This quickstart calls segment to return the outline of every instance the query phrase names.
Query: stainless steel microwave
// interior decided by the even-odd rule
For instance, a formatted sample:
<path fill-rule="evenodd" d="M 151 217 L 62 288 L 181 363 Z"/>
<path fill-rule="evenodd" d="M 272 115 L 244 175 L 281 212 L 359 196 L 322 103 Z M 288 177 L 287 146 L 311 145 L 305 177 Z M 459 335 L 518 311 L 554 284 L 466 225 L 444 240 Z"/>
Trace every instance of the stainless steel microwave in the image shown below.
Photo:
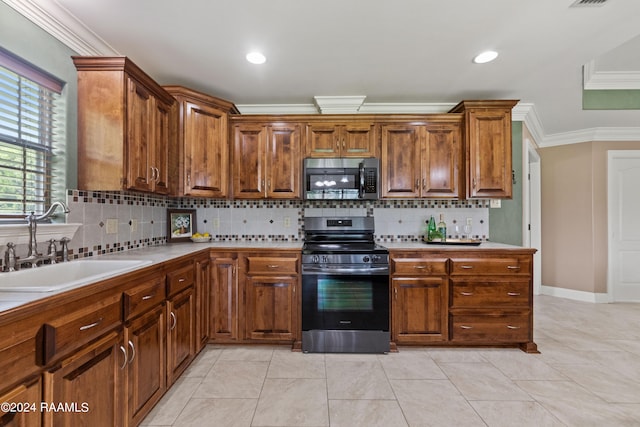
<path fill-rule="evenodd" d="M 315 199 L 322 200 L 340 199 L 363 200 L 377 200 L 380 196 L 380 163 L 378 158 L 305 158 L 304 163 L 304 199 L 311 200 Z"/>

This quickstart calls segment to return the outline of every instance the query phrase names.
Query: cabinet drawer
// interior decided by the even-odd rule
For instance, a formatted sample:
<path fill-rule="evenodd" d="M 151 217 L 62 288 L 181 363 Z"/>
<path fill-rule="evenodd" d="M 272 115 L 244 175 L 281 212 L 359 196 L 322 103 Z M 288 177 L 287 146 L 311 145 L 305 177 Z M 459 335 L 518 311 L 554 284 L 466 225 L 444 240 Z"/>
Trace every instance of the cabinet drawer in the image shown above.
<path fill-rule="evenodd" d="M 0 350 L 0 372 L 2 372 L 2 380 L 0 386 L 0 390 L 6 386 L 29 376 L 37 372 L 39 368 L 34 364 L 36 349 L 34 338 L 32 336 L 31 339 L 17 343 L 7 348 Z M 0 416 L 0 421 L 3 420 Z"/>
<path fill-rule="evenodd" d="M 247 271 L 248 274 L 267 274 L 271 273 L 284 274 L 297 274 L 298 270 L 297 266 L 298 262 L 298 258 L 272 257 L 247 257 L 248 266 Z"/>
<path fill-rule="evenodd" d="M 507 281 L 470 281 L 463 279 L 458 279 L 454 278 L 451 282 L 451 301 L 452 307 L 475 307 L 498 306 L 529 306 L 530 302 L 529 293 L 530 283 L 529 279 L 524 278 L 520 279 L 514 279 Z"/>
<path fill-rule="evenodd" d="M 490 258 L 451 258 L 451 275 L 530 275 L 531 265 L 531 261 L 530 257 L 524 256 L 510 256 L 512 257 Z"/>
<path fill-rule="evenodd" d="M 184 289 L 194 284 L 195 277 L 193 264 L 189 264 L 174 271 L 167 273 L 167 292 L 168 296 L 174 295 Z"/>
<path fill-rule="evenodd" d="M 117 298 L 113 298 L 108 301 L 100 301 L 81 308 L 52 322 L 44 324 L 41 331 L 41 341 L 42 349 L 37 355 L 39 364 L 45 365 L 54 359 L 64 355 L 86 344 L 92 340 L 121 325 L 122 321 L 121 308 L 122 304 L 119 294 Z"/>
<path fill-rule="evenodd" d="M 452 315 L 451 320 L 451 340 L 458 342 L 468 341 L 469 342 L 479 342 L 488 344 L 501 342 L 525 342 L 529 340 L 530 323 L 528 313 L 510 313 L 506 314 L 485 314 L 463 315 Z"/>
<path fill-rule="evenodd" d="M 155 277 L 146 281 L 139 285 L 127 290 L 123 294 L 123 303 L 124 319 L 128 320 L 141 314 L 161 303 L 165 300 L 165 295 L 164 276 L 159 277 Z"/>
<path fill-rule="evenodd" d="M 392 258 L 391 263 L 391 268 L 392 274 L 407 275 L 447 275 L 447 258 L 430 259 L 414 258 Z"/>

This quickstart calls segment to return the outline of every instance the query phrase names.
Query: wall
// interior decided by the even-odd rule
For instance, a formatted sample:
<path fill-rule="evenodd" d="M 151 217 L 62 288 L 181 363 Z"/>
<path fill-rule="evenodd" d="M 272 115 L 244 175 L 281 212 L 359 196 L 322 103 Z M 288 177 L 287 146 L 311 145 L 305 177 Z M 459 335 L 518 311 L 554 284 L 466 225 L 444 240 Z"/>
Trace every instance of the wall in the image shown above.
<path fill-rule="evenodd" d="M 516 182 L 513 186 L 513 195 L 512 199 L 501 200 L 501 208 L 491 208 L 489 211 L 489 223 L 491 231 L 491 240 L 497 242 L 515 245 L 522 245 L 523 216 L 522 183 L 522 172 L 523 126 L 522 122 L 512 122 L 512 166 L 516 178 Z"/>
<path fill-rule="evenodd" d="M 586 143 L 544 148 L 540 149 L 542 183 L 542 284 L 546 286 L 593 293 L 607 293 L 607 151 L 640 149 L 640 142 L 591 142 Z"/>

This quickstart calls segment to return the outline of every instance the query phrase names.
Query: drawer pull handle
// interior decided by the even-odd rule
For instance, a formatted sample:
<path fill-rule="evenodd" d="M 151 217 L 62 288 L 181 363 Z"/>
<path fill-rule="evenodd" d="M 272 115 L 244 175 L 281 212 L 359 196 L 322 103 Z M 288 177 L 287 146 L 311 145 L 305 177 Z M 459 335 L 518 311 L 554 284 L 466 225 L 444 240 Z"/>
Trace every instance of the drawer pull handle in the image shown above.
<path fill-rule="evenodd" d="M 510 296 L 519 296 L 522 295 L 518 292 L 508 292 L 507 295 Z"/>
<path fill-rule="evenodd" d="M 177 320 L 175 314 L 172 312 L 170 312 L 170 316 L 172 320 L 172 324 L 170 328 L 170 330 L 174 330 L 176 326 L 177 322 Z"/>
<path fill-rule="evenodd" d="M 128 362 L 130 364 L 134 359 L 136 354 L 134 345 L 132 341 L 130 339 L 128 342 L 129 346 L 131 349 L 132 353 L 130 358 Z"/>
<path fill-rule="evenodd" d="M 471 292 L 461 292 L 459 293 L 463 296 L 471 296 L 475 293 Z"/>
<path fill-rule="evenodd" d="M 184 277 L 180 277 L 182 278 L 179 278 L 178 282 L 182 283 L 183 282 L 186 280 Z"/>
<path fill-rule="evenodd" d="M 414 266 L 414 269 L 424 269 L 427 267 L 425 266 Z"/>
<path fill-rule="evenodd" d="M 472 326 L 465 325 L 461 325 L 460 328 L 462 329 L 469 330 L 473 328 Z"/>
<path fill-rule="evenodd" d="M 277 268 L 281 266 L 278 265 L 267 265 L 268 268 Z"/>
<path fill-rule="evenodd" d="M 151 299 L 155 296 L 155 292 L 154 294 L 146 295 L 142 297 L 142 300 L 145 301 Z"/>
<path fill-rule="evenodd" d="M 124 358 L 123 364 L 120 367 L 120 369 L 124 369 L 127 363 L 127 359 L 126 349 L 121 344 L 120 349 L 122 351 Z"/>
<path fill-rule="evenodd" d="M 519 326 L 507 325 L 507 328 L 510 329 L 514 330 L 516 329 L 520 329 L 521 327 Z"/>
<path fill-rule="evenodd" d="M 80 331 L 84 331 L 92 328 L 100 324 L 103 320 L 103 318 L 101 318 L 96 321 L 90 324 L 85 325 L 80 327 L 79 329 Z"/>
<path fill-rule="evenodd" d="M 522 267 L 518 266 L 507 266 L 508 269 L 517 270 L 518 270 Z"/>
<path fill-rule="evenodd" d="M 459 268 L 466 269 L 473 269 L 473 266 L 471 265 L 463 265 Z"/>

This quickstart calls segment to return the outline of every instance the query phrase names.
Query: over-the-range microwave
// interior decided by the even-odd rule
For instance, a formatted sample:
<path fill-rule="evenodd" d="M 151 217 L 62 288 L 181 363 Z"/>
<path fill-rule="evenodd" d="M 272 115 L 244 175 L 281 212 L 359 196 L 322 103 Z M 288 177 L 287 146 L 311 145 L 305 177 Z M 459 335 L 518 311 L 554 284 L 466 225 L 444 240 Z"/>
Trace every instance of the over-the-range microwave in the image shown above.
<path fill-rule="evenodd" d="M 339 199 L 362 200 L 377 200 L 380 196 L 380 180 L 379 175 L 380 163 L 378 158 L 305 158 L 304 163 L 304 200 L 324 200 Z"/>

